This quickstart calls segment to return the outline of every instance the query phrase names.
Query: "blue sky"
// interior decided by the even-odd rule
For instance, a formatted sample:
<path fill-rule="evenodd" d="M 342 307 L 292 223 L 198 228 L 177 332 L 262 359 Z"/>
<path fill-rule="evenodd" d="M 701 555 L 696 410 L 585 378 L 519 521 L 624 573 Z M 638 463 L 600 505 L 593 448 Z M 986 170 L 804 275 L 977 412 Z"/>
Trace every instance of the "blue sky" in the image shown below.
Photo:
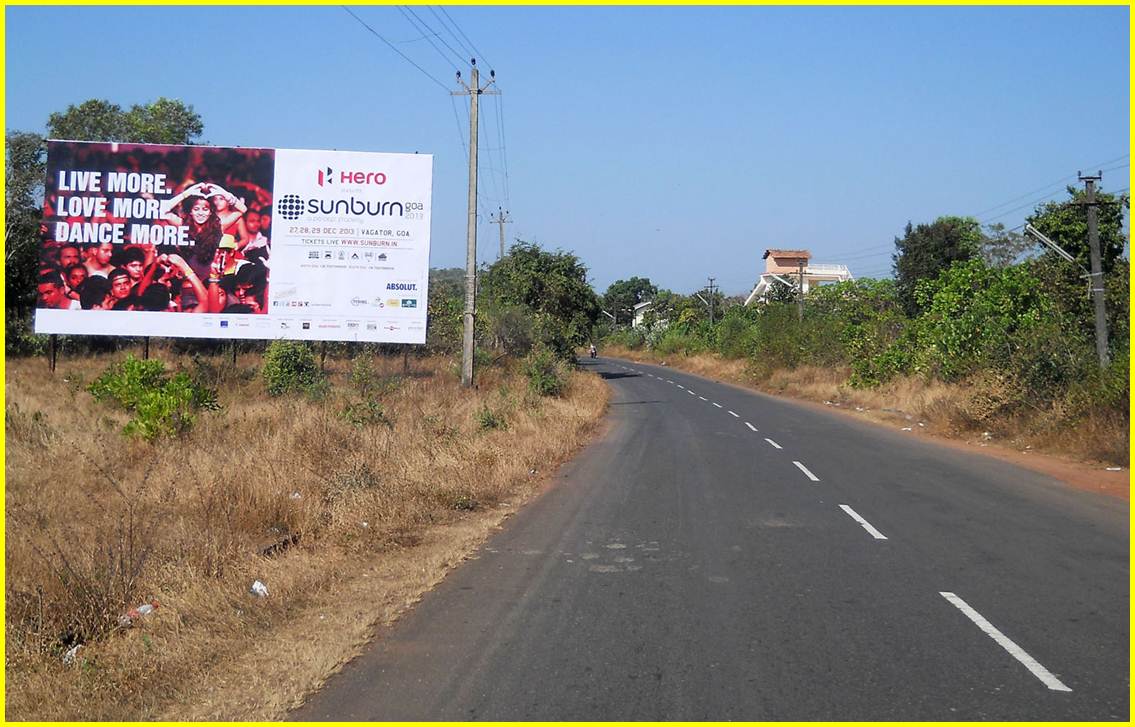
<path fill-rule="evenodd" d="M 1059 184 L 1021 195 L 1107 161 L 1103 190 L 1129 187 L 1129 10 L 1124 7 L 1032 8 L 693 8 L 455 7 L 446 12 L 481 53 L 478 67 L 495 69 L 503 97 L 482 97 L 481 208 L 487 214 L 504 205 L 513 220 L 506 234 L 579 254 L 600 293 L 616 279 L 639 275 L 679 292 L 691 292 L 713 275 L 726 294 L 746 293 L 763 269 L 762 252 L 769 247 L 809 248 L 816 263 L 847 263 L 856 276 L 889 274 L 891 242 L 908 220 L 922 223 L 944 214 L 969 214 L 1015 227 L 1041 197 L 1062 198 Z M 221 145 L 429 152 L 435 154 L 432 266 L 464 266 L 468 124 L 465 98 L 448 96 L 458 62 L 435 38 L 440 54 L 395 6 L 360 6 L 354 11 L 435 79 L 414 68 L 337 6 L 320 7 L 105 7 L 7 8 L 7 129 L 43 130 L 48 113 L 95 96 L 128 105 L 166 96 L 192 103 L 205 121 L 204 140 Z M 479 259 L 493 260 L 499 247 L 497 227 L 481 215 Z M 429 7 L 414 11 L 463 56 L 462 48 Z"/>

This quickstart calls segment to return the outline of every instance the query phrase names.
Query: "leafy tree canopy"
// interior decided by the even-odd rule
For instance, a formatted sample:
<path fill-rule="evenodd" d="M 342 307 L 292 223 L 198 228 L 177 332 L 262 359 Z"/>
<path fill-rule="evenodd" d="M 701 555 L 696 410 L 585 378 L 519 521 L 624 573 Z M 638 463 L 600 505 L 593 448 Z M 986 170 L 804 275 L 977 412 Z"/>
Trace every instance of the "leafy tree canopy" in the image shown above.
<path fill-rule="evenodd" d="M 571 356 L 574 348 L 587 342 L 592 328 L 600 314 L 600 300 L 587 281 L 587 269 L 574 254 L 562 251 L 548 252 L 533 243 L 520 241 L 510 249 L 508 254 L 485 270 L 481 280 L 482 299 L 484 306 L 501 311 L 521 306 L 530 311 L 537 342 L 543 343 L 564 357 Z"/>
<path fill-rule="evenodd" d="M 1090 269 L 1090 259 L 1087 218 L 1086 191 L 1068 187 L 1069 200 L 1062 202 L 1050 202 L 1036 208 L 1027 221 L 1074 257 L 1085 269 Z M 1129 208 L 1129 198 L 1097 191 L 1097 216 L 1102 268 L 1105 273 L 1111 271 L 1123 253 L 1125 242 L 1123 231 L 1123 208 Z"/>
<path fill-rule="evenodd" d="M 619 322 L 628 323 L 632 320 L 634 305 L 653 299 L 659 289 L 647 278 L 633 277 L 628 280 L 617 280 L 609 286 L 603 297 L 603 305 L 606 310 L 617 318 Z"/>
<path fill-rule="evenodd" d="M 179 101 L 162 97 L 150 103 L 134 105 L 127 110 L 118 105 L 105 100 L 93 99 L 68 107 L 65 111 L 52 113 L 49 117 L 47 126 L 49 138 L 87 141 L 112 141 L 136 143 L 189 144 L 196 142 L 203 131 L 203 122 L 192 106 Z"/>
<path fill-rule="evenodd" d="M 979 254 L 983 237 L 979 223 L 973 218 L 965 217 L 943 216 L 931 223 L 914 226 L 908 221 L 903 238 L 895 238 L 895 251 L 893 258 L 897 294 L 900 302 L 908 315 L 916 315 L 921 309 L 915 294 L 918 281 L 934 279 L 954 262 L 968 260 Z"/>

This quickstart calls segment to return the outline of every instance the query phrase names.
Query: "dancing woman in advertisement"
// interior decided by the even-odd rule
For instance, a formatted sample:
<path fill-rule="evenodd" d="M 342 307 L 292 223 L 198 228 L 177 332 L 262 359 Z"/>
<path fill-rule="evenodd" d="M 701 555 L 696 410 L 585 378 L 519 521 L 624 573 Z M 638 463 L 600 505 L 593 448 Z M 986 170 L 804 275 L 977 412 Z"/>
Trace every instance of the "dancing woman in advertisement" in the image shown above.
<path fill-rule="evenodd" d="M 199 277 L 206 277 L 217 253 L 225 222 L 210 199 L 219 195 L 226 199 L 226 210 L 239 219 L 245 204 L 219 185 L 208 183 L 196 183 L 175 196 L 162 202 L 163 219 L 173 224 L 187 226 L 190 239 L 194 241 L 194 249 L 188 262 Z M 228 204 L 235 208 L 230 210 Z"/>

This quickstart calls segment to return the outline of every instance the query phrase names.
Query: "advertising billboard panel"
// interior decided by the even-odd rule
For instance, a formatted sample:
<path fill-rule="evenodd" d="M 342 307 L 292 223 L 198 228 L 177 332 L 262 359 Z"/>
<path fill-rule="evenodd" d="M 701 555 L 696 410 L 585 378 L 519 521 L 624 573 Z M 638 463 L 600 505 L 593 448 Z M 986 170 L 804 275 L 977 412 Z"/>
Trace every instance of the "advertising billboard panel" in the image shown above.
<path fill-rule="evenodd" d="M 432 177 L 432 155 L 363 152 L 49 141 L 35 331 L 44 333 L 424 343 L 427 311 Z"/>

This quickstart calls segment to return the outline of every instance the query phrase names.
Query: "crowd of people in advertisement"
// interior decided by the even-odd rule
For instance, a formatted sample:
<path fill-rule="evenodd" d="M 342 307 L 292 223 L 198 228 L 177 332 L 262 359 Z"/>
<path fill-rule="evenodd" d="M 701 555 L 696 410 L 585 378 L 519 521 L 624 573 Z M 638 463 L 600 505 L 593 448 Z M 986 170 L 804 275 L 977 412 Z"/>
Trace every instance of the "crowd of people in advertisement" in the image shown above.
<path fill-rule="evenodd" d="M 245 314 L 265 314 L 270 263 L 271 194 L 253 184 L 230 185 L 239 195 L 216 183 L 187 181 L 176 195 L 161 202 L 162 219 L 169 224 L 186 226 L 191 245 L 89 243 L 76 244 L 45 241 L 38 278 L 38 307 L 65 309 Z"/>

